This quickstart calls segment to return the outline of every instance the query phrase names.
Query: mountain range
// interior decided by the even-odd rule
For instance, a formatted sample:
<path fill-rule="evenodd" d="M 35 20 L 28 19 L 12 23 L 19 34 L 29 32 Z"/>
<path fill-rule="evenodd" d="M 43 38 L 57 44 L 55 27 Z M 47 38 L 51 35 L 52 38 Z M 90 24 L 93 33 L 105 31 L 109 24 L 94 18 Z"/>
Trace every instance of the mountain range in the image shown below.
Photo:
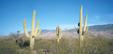
<path fill-rule="evenodd" d="M 113 37 L 113 24 L 108 24 L 104 25 L 98 25 L 88 26 L 88 34 L 90 34 L 94 36 L 101 36 L 109 38 Z M 73 28 L 75 29 L 62 30 L 62 36 L 69 38 L 73 37 L 77 37 L 78 36 L 77 32 L 77 28 Z M 55 38 L 56 37 L 55 32 L 55 30 L 42 30 L 41 37 L 48 38 Z"/>

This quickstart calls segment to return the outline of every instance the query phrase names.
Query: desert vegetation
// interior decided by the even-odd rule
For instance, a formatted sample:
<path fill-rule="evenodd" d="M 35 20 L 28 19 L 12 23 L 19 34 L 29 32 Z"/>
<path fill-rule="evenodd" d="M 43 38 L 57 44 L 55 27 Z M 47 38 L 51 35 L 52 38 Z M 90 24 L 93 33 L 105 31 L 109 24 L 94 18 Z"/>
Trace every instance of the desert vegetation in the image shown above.
<path fill-rule="evenodd" d="M 56 47 L 57 43 L 55 39 L 39 39 L 35 41 L 36 43 L 35 42 L 35 47 L 34 47 L 37 52 L 37 54 L 46 54 L 44 53 L 53 54 L 59 54 L 57 53 L 62 54 L 78 54 L 79 52 L 79 39 L 77 38 L 62 38 L 60 42 L 59 43 L 59 50 L 57 51 L 58 48 Z M 112 38 L 110 39 L 103 37 L 99 37 L 99 36 L 97 37 L 93 36 L 95 37 L 86 36 L 84 37 L 84 41 L 83 45 L 84 45 L 82 49 L 84 51 L 81 51 L 85 54 L 113 54 L 113 40 Z M 10 37 L 6 38 L 0 38 L 0 54 L 19 54 L 18 50 L 20 50 L 24 52 L 20 54 L 29 54 L 30 50 L 29 52 L 30 48 L 29 47 L 23 48 L 19 47 L 17 43 L 16 45 L 15 39 L 14 39 Z"/>

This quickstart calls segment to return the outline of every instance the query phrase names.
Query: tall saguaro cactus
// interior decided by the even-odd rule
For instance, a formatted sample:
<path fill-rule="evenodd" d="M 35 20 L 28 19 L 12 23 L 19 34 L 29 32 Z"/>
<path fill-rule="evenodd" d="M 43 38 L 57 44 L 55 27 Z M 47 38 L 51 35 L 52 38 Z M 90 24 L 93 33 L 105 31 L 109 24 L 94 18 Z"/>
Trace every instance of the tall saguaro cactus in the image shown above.
<path fill-rule="evenodd" d="M 30 40 L 30 49 L 34 49 L 35 40 L 38 35 L 39 37 L 39 35 L 41 31 L 39 27 L 39 25 L 38 21 L 35 28 L 35 21 L 36 15 L 36 11 L 33 11 L 32 22 L 31 30 L 31 34 L 28 34 L 26 26 L 26 19 L 24 19 L 24 30 L 25 36 L 29 38 Z"/>
<path fill-rule="evenodd" d="M 80 43 L 79 41 L 80 45 L 80 48 L 79 53 L 82 54 L 81 52 L 82 52 L 83 43 L 84 39 L 84 33 L 88 32 L 87 31 L 87 16 L 85 17 L 84 22 L 84 28 L 82 24 L 83 16 L 83 9 L 82 11 L 83 8 L 81 4 L 80 11 L 80 17 L 79 21 L 80 21 L 78 24 L 79 28 L 78 31 L 79 37 Z"/>
<path fill-rule="evenodd" d="M 60 42 L 61 38 L 62 38 L 61 31 L 60 27 L 58 25 L 56 28 L 56 33 L 57 39 L 56 37 L 57 44 L 56 42 L 57 46 L 57 53 L 60 54 L 60 44 L 59 46 Z"/>
<path fill-rule="evenodd" d="M 82 17 L 83 19 L 82 12 L 82 7 L 81 5 L 80 12 L 80 24 L 79 28 L 80 34 L 79 32 L 80 38 L 81 42 L 83 40 L 82 31 Z"/>
<path fill-rule="evenodd" d="M 61 31 L 60 27 L 58 26 L 57 25 L 56 29 L 57 41 L 57 43 L 59 43 L 61 38 L 62 38 Z"/>

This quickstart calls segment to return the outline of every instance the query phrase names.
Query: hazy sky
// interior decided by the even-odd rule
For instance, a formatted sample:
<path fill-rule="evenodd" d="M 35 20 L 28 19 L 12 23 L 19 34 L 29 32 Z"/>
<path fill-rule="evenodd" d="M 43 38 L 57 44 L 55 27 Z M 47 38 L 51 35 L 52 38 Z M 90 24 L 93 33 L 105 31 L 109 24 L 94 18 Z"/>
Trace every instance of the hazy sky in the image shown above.
<path fill-rule="evenodd" d="M 37 20 L 40 20 L 40 25 L 42 29 L 56 29 L 54 28 L 58 25 L 60 25 L 62 29 L 68 28 L 72 28 L 78 23 L 79 19 L 79 11 L 81 3 L 83 6 L 84 16 L 85 16 L 87 12 L 88 14 L 88 25 L 93 25 L 104 24 L 108 24 L 113 23 L 113 0 L 0 0 L 0 34 L 2 35 L 16 32 L 17 30 L 21 30 L 19 31 L 23 32 L 23 21 L 25 17 L 27 21 L 27 27 L 29 31 L 31 27 L 32 11 L 35 10 L 36 10 L 37 14 L 37 17 L 36 15 Z"/>

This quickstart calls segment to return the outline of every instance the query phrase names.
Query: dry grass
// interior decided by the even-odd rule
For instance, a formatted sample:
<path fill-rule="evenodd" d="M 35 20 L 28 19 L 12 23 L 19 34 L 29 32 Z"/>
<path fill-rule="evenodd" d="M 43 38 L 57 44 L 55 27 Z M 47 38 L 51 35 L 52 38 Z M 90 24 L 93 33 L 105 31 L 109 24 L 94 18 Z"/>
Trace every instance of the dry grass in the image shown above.
<path fill-rule="evenodd" d="M 42 39 L 36 40 L 35 48 L 38 54 L 44 54 L 45 52 L 49 54 L 78 54 L 79 46 L 79 40 L 74 38 L 68 39 L 63 38 L 63 40 L 62 38 L 59 44 L 59 48 L 57 48 L 57 43 L 55 39 Z M 110 39 L 102 37 L 92 37 L 94 38 L 86 36 L 85 36 L 83 45 L 82 52 L 85 54 L 113 54 L 113 39 Z M 22 49 L 18 47 L 18 45 L 16 44 L 14 39 L 10 39 L 11 38 L 7 39 L 0 39 L 0 54 L 16 54 L 18 51 L 19 50 L 24 54 L 28 53 L 27 54 L 30 52 L 29 49 L 29 48 Z"/>

